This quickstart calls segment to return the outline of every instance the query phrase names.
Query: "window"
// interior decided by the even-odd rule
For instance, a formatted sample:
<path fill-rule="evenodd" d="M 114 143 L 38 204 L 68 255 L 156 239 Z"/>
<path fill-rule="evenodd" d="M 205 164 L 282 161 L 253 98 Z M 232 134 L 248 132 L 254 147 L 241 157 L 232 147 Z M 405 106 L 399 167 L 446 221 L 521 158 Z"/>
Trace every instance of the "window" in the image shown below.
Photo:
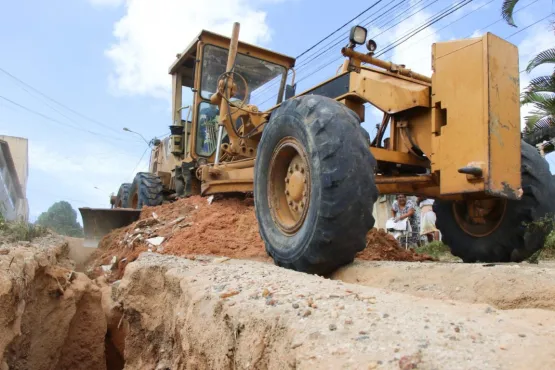
<path fill-rule="evenodd" d="M 196 143 L 196 151 L 199 156 L 209 157 L 214 153 L 216 149 L 219 120 L 219 110 L 218 106 L 205 102 L 201 102 L 199 108 L 199 113 Z M 227 135 L 224 128 L 224 134 L 224 139 Z"/>
<path fill-rule="evenodd" d="M 248 94 L 244 103 L 256 105 L 260 110 L 264 110 L 276 104 L 282 79 L 286 78 L 286 70 L 284 67 L 250 56 L 242 54 L 237 54 L 234 71 L 244 77 L 248 85 Z M 218 79 L 225 71 L 229 50 L 211 45 L 204 46 L 202 69 L 201 86 L 201 95 L 203 99 L 209 100 L 211 95 L 216 92 Z M 236 77 L 234 80 L 238 90 L 235 97 L 231 100 L 244 100 L 245 86 L 241 79 Z"/>

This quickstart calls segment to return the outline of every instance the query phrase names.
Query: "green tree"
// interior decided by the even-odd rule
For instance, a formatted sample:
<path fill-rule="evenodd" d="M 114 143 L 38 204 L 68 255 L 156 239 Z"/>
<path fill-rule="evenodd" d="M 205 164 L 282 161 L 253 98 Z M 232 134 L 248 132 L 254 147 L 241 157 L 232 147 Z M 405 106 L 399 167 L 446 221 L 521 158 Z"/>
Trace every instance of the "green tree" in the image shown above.
<path fill-rule="evenodd" d="M 522 94 L 521 100 L 521 104 L 531 104 L 535 108 L 525 118 L 527 130 L 532 130 L 536 127 L 543 127 L 555 125 L 555 74 L 553 73 L 550 75 L 537 77 L 533 79 Z M 546 64 L 555 64 L 555 47 L 539 53 L 535 58 L 530 61 L 526 69 L 528 73 L 538 66 Z"/>
<path fill-rule="evenodd" d="M 83 237 L 83 230 L 81 226 L 77 221 L 77 213 L 67 201 L 60 201 L 53 204 L 47 211 L 42 213 L 38 218 L 36 224 L 44 226 L 54 231 L 59 234 L 75 237 Z"/>
<path fill-rule="evenodd" d="M 550 75 L 537 77 L 533 79 L 521 95 L 521 104 L 531 104 L 534 108 L 529 115 L 525 117 L 526 131 L 531 131 L 539 127 L 551 126 L 555 125 L 555 72 Z M 555 47 L 541 52 L 529 62 L 526 70 L 528 74 L 537 67 L 542 65 L 551 64 L 555 64 Z M 513 17 L 514 9 L 519 0 L 504 0 L 501 8 L 502 17 L 506 20 L 509 25 L 516 27 Z"/>
<path fill-rule="evenodd" d="M 514 27 L 516 27 L 516 25 L 514 21 L 513 16 L 514 9 L 519 0 L 504 0 L 502 4 L 502 11 L 501 9 L 502 16 L 508 24 Z"/>

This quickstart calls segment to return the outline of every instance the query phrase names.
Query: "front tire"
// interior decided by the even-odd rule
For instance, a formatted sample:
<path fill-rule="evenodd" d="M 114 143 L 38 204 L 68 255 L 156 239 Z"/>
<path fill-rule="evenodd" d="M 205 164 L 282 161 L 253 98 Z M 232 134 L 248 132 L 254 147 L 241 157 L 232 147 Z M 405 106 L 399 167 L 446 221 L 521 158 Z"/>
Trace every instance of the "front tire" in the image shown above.
<path fill-rule="evenodd" d="M 140 209 L 144 206 L 157 206 L 162 204 L 163 200 L 163 196 L 162 189 L 163 191 L 162 183 L 159 177 L 153 174 L 146 172 L 138 172 L 136 175 L 130 188 L 128 206 L 129 208 Z"/>
<path fill-rule="evenodd" d="M 129 192 L 132 184 L 128 183 L 122 183 L 120 187 L 117 194 L 115 208 L 127 208 L 128 206 Z"/>
<path fill-rule="evenodd" d="M 354 112 L 334 100 L 320 96 L 307 96 L 285 101 L 272 115 L 264 131 L 259 145 L 255 167 L 254 184 L 255 209 L 261 235 L 268 253 L 279 266 L 299 271 L 324 275 L 353 260 L 357 252 L 364 250 L 366 234 L 374 225 L 372 211 L 377 195 L 373 172 L 376 164 L 360 126 L 359 118 Z"/>
<path fill-rule="evenodd" d="M 453 201 L 435 201 L 434 208 L 437 218 L 436 224 L 443 236 L 443 240 L 451 249 L 452 254 L 459 257 L 465 262 L 520 262 L 526 259 L 542 248 L 546 237 L 551 230 L 551 222 L 546 222 L 544 226 L 540 228 L 531 224 L 555 213 L 555 184 L 546 161 L 532 145 L 522 142 L 521 168 L 523 196 L 521 200 L 507 200 L 503 217 L 494 231 L 484 237 L 477 237 L 470 235 L 462 229 L 454 215 Z"/>

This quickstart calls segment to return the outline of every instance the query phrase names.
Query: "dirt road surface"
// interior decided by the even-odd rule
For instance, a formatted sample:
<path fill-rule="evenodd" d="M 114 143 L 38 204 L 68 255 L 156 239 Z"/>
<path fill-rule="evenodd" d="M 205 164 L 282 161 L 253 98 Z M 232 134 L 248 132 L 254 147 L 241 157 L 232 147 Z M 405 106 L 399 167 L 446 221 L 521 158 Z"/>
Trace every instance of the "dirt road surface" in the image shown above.
<path fill-rule="evenodd" d="M 424 262 L 380 262 L 358 261 L 337 271 L 330 279 L 294 272 L 265 262 L 196 255 L 193 259 L 147 252 L 125 266 L 123 279 L 112 284 L 104 276 L 93 281 L 76 271 L 76 265 L 66 256 L 84 257 L 79 239 L 52 238 L 0 248 L 0 367 L 27 368 L 103 368 L 104 357 L 108 370 L 131 369 L 288 369 L 551 369 L 555 368 L 555 263 L 494 265 Z M 116 266 L 105 273 L 120 273 Z"/>
<path fill-rule="evenodd" d="M 455 300 L 470 303 L 486 303 L 500 309 L 537 308 L 555 310 L 555 262 L 542 262 L 538 265 L 525 263 L 515 264 L 474 264 L 452 263 L 411 263 L 382 261 L 382 262 L 354 261 L 354 263 L 338 270 L 332 278 L 346 282 L 379 288 L 389 291 L 442 300 Z"/>
<path fill-rule="evenodd" d="M 176 257 L 145 253 L 129 266 L 118 288 L 118 299 L 128 320 L 133 344 L 125 354 L 128 368 L 183 368 L 187 367 L 220 369 L 224 368 L 253 369 L 263 368 L 334 369 L 342 368 L 363 369 L 550 369 L 555 368 L 555 335 L 555 311 L 534 309 L 500 310 L 484 304 L 473 304 L 417 297 L 303 274 L 259 262 L 207 258 L 194 261 Z"/>

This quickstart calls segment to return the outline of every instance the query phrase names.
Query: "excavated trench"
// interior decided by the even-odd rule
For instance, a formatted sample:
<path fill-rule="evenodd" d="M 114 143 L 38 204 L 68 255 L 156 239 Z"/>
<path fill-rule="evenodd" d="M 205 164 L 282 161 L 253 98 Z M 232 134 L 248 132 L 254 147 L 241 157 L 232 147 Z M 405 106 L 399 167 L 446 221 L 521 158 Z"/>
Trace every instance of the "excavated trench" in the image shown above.
<path fill-rule="evenodd" d="M 110 370 L 123 369 L 123 358 L 115 343 L 123 343 L 119 329 L 115 335 L 111 332 L 114 327 L 112 317 L 106 314 L 102 297 L 105 289 L 80 272 L 76 272 L 74 262 L 68 259 L 69 247 L 65 240 L 55 235 L 34 240 L 33 243 L 5 244 L 0 246 L 0 370 L 46 369 L 106 369 Z"/>
<path fill-rule="evenodd" d="M 55 235 L 28 243 L 0 246 L 0 370 L 39 369 L 199 369 L 442 368 L 448 362 L 451 368 L 487 368 L 493 366 L 515 368 L 555 368 L 555 353 L 546 349 L 554 347 L 555 308 L 552 304 L 553 272 L 551 268 L 523 269 L 514 266 L 494 267 L 430 264 L 402 264 L 391 262 L 358 262 L 339 271 L 330 279 L 298 273 L 265 263 L 214 257 L 187 259 L 147 252 L 127 266 L 124 277 L 112 283 L 104 276 L 92 280 L 78 270 L 91 252 Z M 531 292 L 525 302 L 517 303 L 518 286 Z M 105 275 L 120 274 L 117 264 Z"/>

